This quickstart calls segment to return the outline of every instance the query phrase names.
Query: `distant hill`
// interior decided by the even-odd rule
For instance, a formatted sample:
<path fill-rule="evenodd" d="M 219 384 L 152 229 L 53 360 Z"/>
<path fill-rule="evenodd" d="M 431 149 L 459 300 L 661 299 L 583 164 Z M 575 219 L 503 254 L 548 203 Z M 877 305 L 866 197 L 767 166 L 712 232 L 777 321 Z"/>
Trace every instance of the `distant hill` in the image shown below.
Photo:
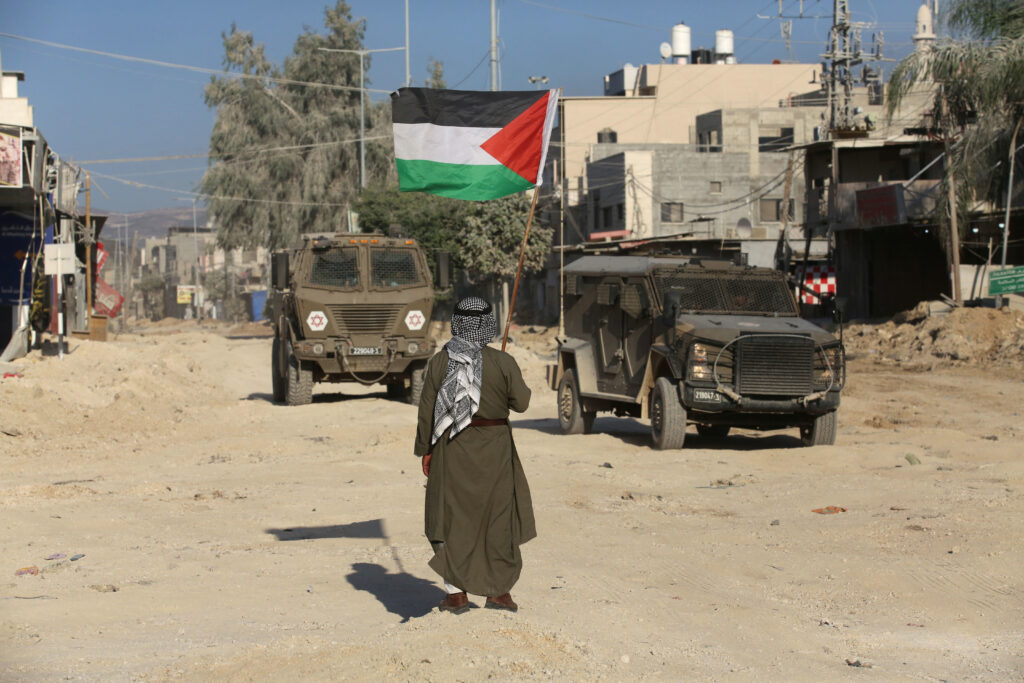
<path fill-rule="evenodd" d="M 106 238 L 112 240 L 120 237 L 122 226 L 127 225 L 126 235 L 130 241 L 138 231 L 140 240 L 149 237 L 165 237 L 170 227 L 183 226 L 191 227 L 193 223 L 192 206 L 186 206 L 150 210 L 130 213 L 111 212 L 98 207 L 92 211 L 98 215 L 107 215 L 108 219 L 101 234 L 101 239 Z M 204 207 L 196 206 L 196 223 L 200 228 L 206 225 L 206 212 Z M 84 206 L 80 209 L 84 215 Z"/>

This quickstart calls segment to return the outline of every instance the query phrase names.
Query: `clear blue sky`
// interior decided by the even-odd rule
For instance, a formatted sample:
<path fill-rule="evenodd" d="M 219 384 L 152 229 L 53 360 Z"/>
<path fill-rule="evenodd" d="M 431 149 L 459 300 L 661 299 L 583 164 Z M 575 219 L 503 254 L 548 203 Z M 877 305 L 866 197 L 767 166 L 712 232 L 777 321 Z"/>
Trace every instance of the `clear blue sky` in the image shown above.
<path fill-rule="evenodd" d="M 659 43 L 670 40 L 671 25 L 684 20 L 692 29 L 692 45 L 713 47 L 715 29 L 733 29 L 738 61 L 759 64 L 787 58 L 778 19 L 764 20 L 756 15 L 778 15 L 778 0 L 500 0 L 501 79 L 504 90 L 531 89 L 527 77 L 545 75 L 568 95 L 601 95 L 603 76 L 626 64 L 657 63 Z M 209 75 L 128 62 L 0 37 L 2 68 L 26 73 L 18 91 L 34 108 L 35 124 L 60 156 L 75 161 L 206 153 L 214 112 L 203 103 L 203 89 Z M 0 32 L 96 50 L 213 69 L 222 68 L 221 33 L 235 23 L 265 45 L 270 59 L 280 64 L 305 26 L 322 29 L 326 0 L 179 0 L 175 2 L 52 0 L 4 0 L 0 5 Z M 443 62 L 449 87 L 488 89 L 489 0 L 410 0 L 410 67 L 414 85 L 423 83 L 431 57 Z M 86 166 L 110 199 L 96 193 L 93 204 L 118 213 L 188 204 L 173 199 L 189 195 L 135 187 L 102 177 L 99 173 L 186 193 L 195 189 L 206 165 L 205 158 L 173 161 Z M 863 32 L 866 46 L 876 30 L 884 31 L 887 57 L 901 58 L 909 51 L 919 0 L 850 0 L 854 20 L 873 24 Z M 399 47 L 404 43 L 404 0 L 350 0 L 353 16 L 367 18 L 366 49 Z M 823 17 L 793 21 L 792 59 L 819 63 L 831 23 L 831 0 L 803 0 L 804 15 Z M 373 88 L 391 90 L 404 84 L 404 52 L 374 54 L 368 75 Z M 801 0 L 784 0 L 784 14 L 797 14 Z"/>

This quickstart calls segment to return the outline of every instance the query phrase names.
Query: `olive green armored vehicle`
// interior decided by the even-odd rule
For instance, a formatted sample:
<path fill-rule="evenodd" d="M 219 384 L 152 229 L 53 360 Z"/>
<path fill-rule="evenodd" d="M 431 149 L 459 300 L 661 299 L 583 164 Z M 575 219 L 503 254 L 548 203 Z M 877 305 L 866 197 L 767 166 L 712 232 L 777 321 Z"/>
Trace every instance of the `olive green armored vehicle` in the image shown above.
<path fill-rule="evenodd" d="M 699 435 L 724 438 L 732 427 L 765 430 L 798 428 L 804 445 L 834 444 L 840 395 L 845 379 L 845 356 L 842 341 L 824 329 L 799 317 L 796 301 L 784 274 L 771 269 L 742 266 L 727 262 L 660 256 L 585 256 L 565 267 L 565 338 L 559 340 L 558 363 L 550 377 L 557 394 L 560 426 L 564 433 L 590 433 L 598 411 L 650 419 L 653 444 L 658 450 L 683 448 L 688 424 L 694 424 Z"/>
<path fill-rule="evenodd" d="M 293 249 L 276 251 L 272 256 L 272 290 L 268 299 L 268 311 L 274 330 L 271 364 L 274 401 L 292 406 L 311 403 L 312 387 L 315 382 L 358 382 L 366 385 L 385 384 L 388 396 L 418 403 L 426 362 L 436 350 L 430 324 L 435 291 L 424 252 L 415 240 L 374 234 L 334 233 L 302 236 L 300 245 Z M 447 286 L 447 262 L 439 274 L 442 288 Z"/>

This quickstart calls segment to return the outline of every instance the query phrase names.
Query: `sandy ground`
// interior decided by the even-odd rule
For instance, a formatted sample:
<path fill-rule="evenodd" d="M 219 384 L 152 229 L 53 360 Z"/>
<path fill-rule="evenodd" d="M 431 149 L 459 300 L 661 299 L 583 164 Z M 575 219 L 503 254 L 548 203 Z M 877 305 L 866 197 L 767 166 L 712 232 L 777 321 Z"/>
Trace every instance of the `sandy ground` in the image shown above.
<path fill-rule="evenodd" d="M 63 360 L 36 352 L 3 370 L 21 374 L 0 380 L 0 680 L 514 680 L 1020 680 L 1024 671 L 1024 473 L 1021 440 L 1024 386 L 1019 368 L 930 365 L 914 373 L 866 352 L 852 360 L 834 447 L 801 448 L 795 430 L 771 433 L 741 432 L 714 442 L 691 433 L 682 451 L 650 450 L 646 422 L 599 416 L 594 435 L 564 436 L 557 431 L 554 396 L 542 379 L 551 337 L 523 333 L 513 350 L 535 392 L 530 411 L 514 420 L 515 436 L 533 491 L 540 537 L 523 547 L 525 570 L 513 594 L 522 607 L 517 615 L 478 609 L 457 617 L 433 609 L 442 596 L 422 533 L 423 478 L 412 452 L 414 408 L 355 385 L 317 385 L 312 406 L 288 408 L 270 403 L 270 341 L 262 327 L 232 330 L 169 324 L 101 343 L 76 340 Z M 830 504 L 847 510 L 830 516 L 811 512 Z M 15 575 L 33 565 L 40 573 Z"/>

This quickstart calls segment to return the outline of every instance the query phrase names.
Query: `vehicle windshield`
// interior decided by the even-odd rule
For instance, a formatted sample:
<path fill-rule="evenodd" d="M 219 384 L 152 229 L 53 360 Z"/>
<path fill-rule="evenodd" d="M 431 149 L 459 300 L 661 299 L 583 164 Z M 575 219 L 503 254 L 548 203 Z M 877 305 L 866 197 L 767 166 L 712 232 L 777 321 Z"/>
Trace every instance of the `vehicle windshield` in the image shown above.
<path fill-rule="evenodd" d="M 351 288 L 359 286 L 358 247 L 345 247 L 313 252 L 313 262 L 309 282 L 312 285 L 337 288 Z"/>
<path fill-rule="evenodd" d="M 671 292 L 679 294 L 679 311 L 686 312 L 746 314 L 759 315 L 770 314 L 797 315 L 793 299 L 784 280 L 778 277 L 759 275 L 715 274 L 663 271 L 656 274 L 656 280 L 662 297 Z"/>
<path fill-rule="evenodd" d="M 371 285 L 375 288 L 391 288 L 422 285 L 422 278 L 417 265 L 414 250 L 401 248 L 375 247 L 370 250 Z"/>

